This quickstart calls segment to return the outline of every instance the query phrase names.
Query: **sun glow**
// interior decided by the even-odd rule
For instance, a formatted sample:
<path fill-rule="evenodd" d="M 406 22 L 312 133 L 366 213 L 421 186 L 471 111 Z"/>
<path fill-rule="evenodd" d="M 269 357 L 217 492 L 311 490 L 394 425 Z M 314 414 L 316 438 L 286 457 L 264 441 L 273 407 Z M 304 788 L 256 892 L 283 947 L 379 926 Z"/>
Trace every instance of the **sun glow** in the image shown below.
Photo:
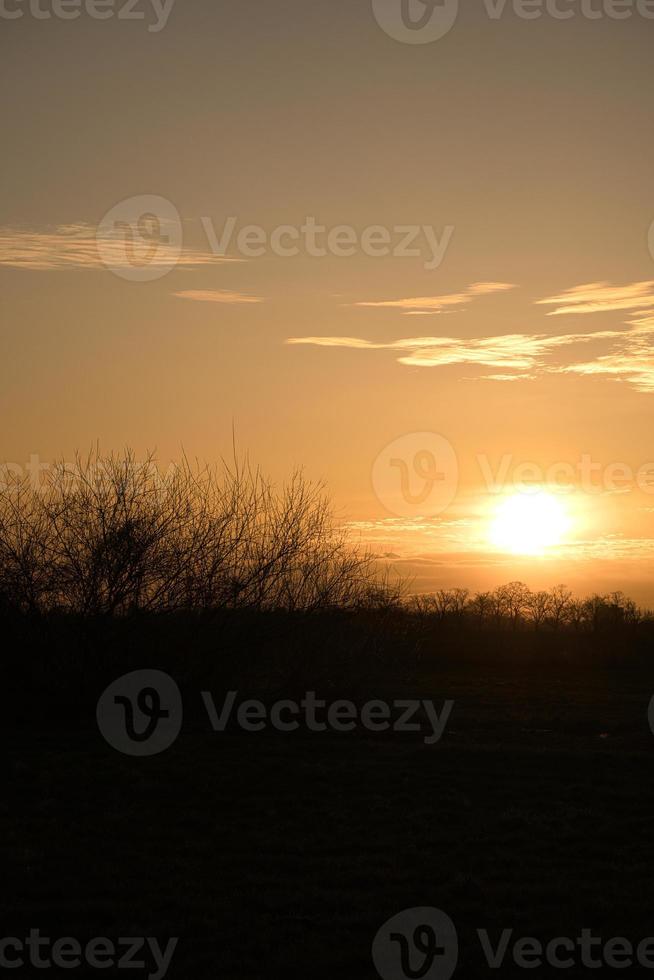
<path fill-rule="evenodd" d="M 515 554 L 532 555 L 538 556 L 563 543 L 571 528 L 572 522 L 564 501 L 559 497 L 542 489 L 529 492 L 516 493 L 502 499 L 496 509 L 491 521 L 489 538 L 495 548 Z"/>

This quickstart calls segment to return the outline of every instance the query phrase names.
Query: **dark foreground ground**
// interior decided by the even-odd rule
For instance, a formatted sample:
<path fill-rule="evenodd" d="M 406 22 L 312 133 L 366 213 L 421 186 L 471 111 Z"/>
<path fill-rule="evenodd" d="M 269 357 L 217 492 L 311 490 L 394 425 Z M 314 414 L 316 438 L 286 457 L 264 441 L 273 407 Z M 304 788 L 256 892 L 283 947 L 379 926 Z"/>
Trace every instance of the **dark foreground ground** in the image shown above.
<path fill-rule="evenodd" d="M 32 928 L 51 938 L 71 936 L 84 943 L 95 937 L 180 937 L 167 976 L 186 980 L 270 978 L 374 978 L 371 944 L 382 923 L 403 909 L 432 905 L 447 912 L 458 928 L 460 953 L 456 977 L 587 975 L 583 967 L 518 969 L 508 955 L 501 969 L 490 970 L 483 957 L 475 930 L 487 928 L 494 943 L 504 928 L 519 937 L 577 937 L 585 927 L 604 940 L 624 936 L 635 944 L 654 933 L 654 739 L 646 718 L 654 677 L 645 657 L 569 661 L 559 645 L 536 663 L 489 657 L 515 639 L 494 640 L 465 663 L 452 663 L 452 638 L 389 661 L 385 643 L 338 648 L 329 659 L 315 637 L 282 637 L 272 657 L 267 624 L 262 637 L 235 666 L 242 634 L 229 636 L 211 661 L 202 646 L 214 640 L 185 629 L 190 645 L 181 644 L 179 629 L 120 637 L 86 637 L 72 648 L 58 636 L 55 665 L 45 664 L 52 637 L 31 637 L 32 649 L 6 651 L 13 665 L 5 688 L 4 789 L 0 813 L 2 936 L 25 937 Z M 242 697 L 298 697 L 308 684 L 326 700 L 417 697 L 456 701 L 449 724 L 440 743 L 427 747 L 421 734 L 214 732 L 201 708 L 200 690 L 211 690 L 217 702 L 234 686 Z M 107 684 L 126 670 L 158 666 L 177 678 L 184 697 L 185 725 L 170 749 L 149 759 L 125 756 L 103 741 L 95 722 L 96 701 Z M 122 970 L 66 970 L 67 976 L 122 976 Z M 44 971 L 26 965 L 6 975 L 39 977 Z M 625 974 L 654 974 L 634 965 Z M 154 971 L 132 969 L 131 977 Z M 358 670 L 349 656 L 359 652 Z"/>

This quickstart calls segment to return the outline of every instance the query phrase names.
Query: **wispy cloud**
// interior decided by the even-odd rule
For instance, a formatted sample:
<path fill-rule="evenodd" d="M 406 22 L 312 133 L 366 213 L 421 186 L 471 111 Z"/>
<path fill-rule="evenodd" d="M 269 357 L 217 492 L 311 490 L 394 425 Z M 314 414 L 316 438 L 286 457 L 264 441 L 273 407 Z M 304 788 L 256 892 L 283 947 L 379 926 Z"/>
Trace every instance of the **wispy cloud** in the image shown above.
<path fill-rule="evenodd" d="M 389 350 L 401 352 L 398 363 L 416 367 L 437 367 L 473 364 L 497 369 L 502 368 L 523 373 L 543 366 L 543 356 L 558 348 L 608 337 L 620 336 L 615 331 L 608 331 L 599 333 L 575 334 L 551 336 L 544 334 L 514 334 L 468 339 L 445 337 L 417 337 L 398 340 L 387 343 L 376 343 L 359 338 L 341 337 L 317 337 L 289 338 L 286 343 L 296 345 L 305 344 L 323 347 L 337 347 L 364 350 Z M 503 374 L 500 379 L 507 380 Z"/>
<path fill-rule="evenodd" d="M 525 380 L 533 380 L 537 377 L 537 373 L 525 373 L 505 374 L 499 373 L 497 374 L 484 375 L 484 380 L 502 382 L 511 382 Z M 472 380 L 479 380 L 479 378 L 469 379 Z"/>
<path fill-rule="evenodd" d="M 222 304 L 258 304 L 264 302 L 263 298 L 226 290 L 185 290 L 172 293 L 175 297 L 200 302 L 206 302 Z"/>
<path fill-rule="evenodd" d="M 505 291 L 517 288 L 514 284 L 488 282 L 471 284 L 464 292 L 451 294 L 377 301 L 359 301 L 352 305 L 359 307 L 402 309 L 408 315 L 414 315 L 418 313 L 437 313 L 446 310 L 451 307 L 461 306 L 469 303 L 476 297 Z"/>
<path fill-rule="evenodd" d="M 0 227 L 0 266 L 35 271 L 60 271 L 132 268 L 139 263 L 144 247 L 149 243 L 137 242 L 133 249 L 122 232 L 111 235 L 99 235 L 96 226 L 78 223 L 40 231 Z M 154 252 L 146 261 L 149 268 L 178 266 L 193 267 L 221 264 L 240 260 L 216 255 L 209 251 L 178 246 L 172 241 L 165 241 L 165 227 L 161 237 L 153 244 Z"/>
<path fill-rule="evenodd" d="M 625 310 L 642 310 L 654 307 L 654 281 L 645 281 L 621 286 L 616 286 L 606 282 L 602 282 L 580 285 L 567 290 L 559 295 L 538 300 L 537 305 L 551 305 L 557 308 L 548 312 L 548 316 L 610 312 Z"/>
<path fill-rule="evenodd" d="M 639 311 L 634 311 L 627 322 L 627 330 L 615 331 L 610 350 L 590 360 L 561 366 L 558 370 L 562 373 L 590 376 L 603 376 L 616 381 L 623 381 L 640 392 L 649 393 L 654 392 L 654 310 L 649 312 L 649 308 L 654 308 L 654 283 L 639 283 L 624 287 L 608 287 L 615 293 L 614 300 L 619 303 L 628 303 L 626 293 L 631 290 L 634 294 L 633 302 L 635 306 L 635 295 L 638 291 L 641 297 L 647 297 L 647 291 L 644 287 L 649 286 L 651 294 L 647 301 L 640 300 L 637 305 Z"/>
<path fill-rule="evenodd" d="M 654 392 L 654 348 L 652 344 L 654 337 L 654 316 L 632 321 L 632 329 L 622 333 L 610 352 L 599 356 L 593 360 L 570 364 L 559 369 L 561 372 L 589 376 L 603 376 L 627 382 L 639 391 L 647 393 Z"/>
<path fill-rule="evenodd" d="M 602 356 L 594 361 L 584 362 L 570 365 L 560 370 L 564 373 L 570 373 L 589 376 L 610 376 L 617 380 L 623 380 L 628 382 L 639 391 L 646 393 L 654 392 L 654 357 L 632 356 L 617 354 Z"/>
<path fill-rule="evenodd" d="M 379 343 L 355 337 L 315 336 L 288 338 L 287 344 L 366 350 L 390 350 L 399 354 L 398 363 L 414 367 L 475 366 L 493 371 L 480 376 L 485 380 L 495 382 L 526 381 L 550 373 L 602 376 L 625 382 L 640 392 L 654 392 L 654 280 L 618 286 L 605 283 L 594 283 L 574 287 L 536 303 L 556 306 L 548 315 L 631 310 L 627 324 L 615 329 L 588 331 L 556 335 L 544 333 L 521 333 L 472 338 L 456 338 L 445 336 L 421 336 Z M 472 297 L 513 288 L 507 284 L 479 283 L 469 287 L 465 293 L 430 298 L 432 302 L 446 312 L 446 307 L 469 301 Z M 580 362 L 573 357 L 573 348 L 579 345 L 598 349 L 596 355 Z M 424 298 L 362 305 L 384 305 L 401 306 L 429 301 Z"/>

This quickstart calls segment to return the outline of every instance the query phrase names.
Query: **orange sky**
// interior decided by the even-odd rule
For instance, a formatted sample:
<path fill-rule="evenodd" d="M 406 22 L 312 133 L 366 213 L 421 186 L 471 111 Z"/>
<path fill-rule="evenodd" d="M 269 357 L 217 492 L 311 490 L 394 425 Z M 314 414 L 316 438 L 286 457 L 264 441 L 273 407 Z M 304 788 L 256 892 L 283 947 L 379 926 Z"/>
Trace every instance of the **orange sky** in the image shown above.
<path fill-rule="evenodd" d="M 230 452 L 233 421 L 240 446 L 279 480 L 299 463 L 311 478 L 327 480 L 339 514 L 422 589 L 448 583 L 479 587 L 520 576 L 534 586 L 566 581 L 578 591 L 621 588 L 654 605 L 654 487 L 635 477 L 654 457 L 651 435 L 654 392 L 654 214 L 651 76 L 653 19 L 585 18 L 578 3 L 572 18 L 523 20 L 510 6 L 494 20 L 483 2 L 466 4 L 446 35 L 430 43 L 404 43 L 384 32 L 369 0 L 226 4 L 176 1 L 163 28 L 151 32 L 155 9 L 143 0 L 144 19 L 36 19 L 30 12 L 1 24 L 3 179 L 0 189 L 0 262 L 2 457 L 16 465 L 89 447 L 156 449 L 163 464 L 185 452 L 211 460 Z M 565 498 L 575 517 L 564 544 L 526 560 L 488 547 L 488 527 L 494 504 L 487 477 L 509 458 L 501 489 L 510 489 L 521 464 L 574 466 L 590 457 L 600 486 L 580 486 Z M 442 436 L 457 461 L 452 500 L 388 506 L 397 489 L 377 482 L 375 463 L 394 444 L 420 498 L 421 432 Z M 631 467 L 634 479 L 606 483 L 617 462 Z M 229 218 L 234 226 L 224 256 L 215 252 Z M 401 465 L 388 465 L 386 479 L 401 478 Z"/>

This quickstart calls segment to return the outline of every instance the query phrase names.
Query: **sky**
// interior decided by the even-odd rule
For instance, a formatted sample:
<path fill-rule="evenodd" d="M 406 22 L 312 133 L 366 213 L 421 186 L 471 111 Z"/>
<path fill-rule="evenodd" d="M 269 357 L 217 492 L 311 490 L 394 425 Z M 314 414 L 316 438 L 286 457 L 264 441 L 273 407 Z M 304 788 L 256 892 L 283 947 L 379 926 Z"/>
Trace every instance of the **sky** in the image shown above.
<path fill-rule="evenodd" d="M 518 577 L 538 588 L 565 582 L 580 593 L 621 589 L 654 606 L 654 353 L 654 135 L 651 90 L 654 4 L 612 0 L 561 0 L 521 5 L 488 0 L 425 5 L 421 0 L 249 0 L 245 3 L 198 0 L 4 0 L 0 5 L 3 177 L 0 187 L 0 277 L 2 456 L 12 466 L 72 455 L 77 448 L 155 450 L 163 466 L 185 453 L 211 462 L 231 453 L 232 440 L 278 482 L 301 465 L 309 479 L 326 482 L 339 520 L 421 591 L 448 586 L 487 588 Z M 527 492 L 556 507 L 508 508 L 508 522 L 547 528 L 538 547 L 496 534 L 505 502 Z"/>

